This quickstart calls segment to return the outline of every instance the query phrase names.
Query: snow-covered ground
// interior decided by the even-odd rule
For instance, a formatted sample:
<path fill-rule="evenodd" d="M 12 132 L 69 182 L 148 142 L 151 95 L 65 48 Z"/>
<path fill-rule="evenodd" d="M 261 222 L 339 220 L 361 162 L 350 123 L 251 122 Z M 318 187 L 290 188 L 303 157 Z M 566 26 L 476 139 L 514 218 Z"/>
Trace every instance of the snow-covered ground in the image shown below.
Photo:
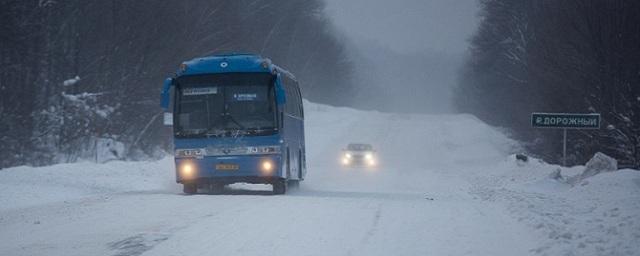
<path fill-rule="evenodd" d="M 64 164 L 46 167 L 18 167 L 0 170 L 0 255 L 492 255 L 640 255 L 640 171 L 624 170 L 596 175 L 572 186 L 549 176 L 557 167 L 534 160 L 527 163 L 517 162 L 511 154 L 518 146 L 499 132 L 468 115 L 412 115 L 369 112 L 327 106 L 306 102 L 309 175 L 300 188 L 282 196 L 267 196 L 270 186 L 244 185 L 233 186 L 222 195 L 182 195 L 180 186 L 174 183 L 173 163 L 170 157 L 154 162 L 121 162 Z M 381 164 L 376 170 L 341 168 L 339 164 L 340 151 L 348 142 L 369 142 L 377 148 Z M 562 168 L 564 176 L 577 175 L 584 167 Z"/>
<path fill-rule="evenodd" d="M 534 234 L 546 238 L 534 248 L 534 252 L 544 255 L 640 255 L 640 171 L 628 169 L 598 174 L 574 185 L 548 177 L 559 167 L 536 161 L 525 164 L 517 162 L 510 158 L 499 163 L 494 167 L 483 167 L 480 172 L 486 171 L 487 175 L 477 175 L 473 178 L 474 192 L 481 200 L 500 203 L 508 208 L 510 215 L 534 229 Z M 584 170 L 584 165 L 571 168 L 560 168 L 563 176 L 576 176 Z"/>

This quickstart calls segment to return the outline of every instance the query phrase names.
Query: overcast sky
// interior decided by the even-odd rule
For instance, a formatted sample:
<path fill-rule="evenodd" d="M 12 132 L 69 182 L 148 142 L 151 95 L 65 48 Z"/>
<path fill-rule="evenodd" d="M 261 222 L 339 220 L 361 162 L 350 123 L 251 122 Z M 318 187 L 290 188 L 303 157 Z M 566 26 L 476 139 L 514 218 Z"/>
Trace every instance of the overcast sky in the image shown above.
<path fill-rule="evenodd" d="M 338 27 L 351 38 L 356 41 L 375 41 L 398 52 L 407 53 L 420 52 L 426 50 L 432 50 L 455 54 L 463 53 L 467 47 L 467 41 L 475 30 L 478 20 L 477 14 L 478 6 L 476 0 L 327 0 L 327 13 Z"/>

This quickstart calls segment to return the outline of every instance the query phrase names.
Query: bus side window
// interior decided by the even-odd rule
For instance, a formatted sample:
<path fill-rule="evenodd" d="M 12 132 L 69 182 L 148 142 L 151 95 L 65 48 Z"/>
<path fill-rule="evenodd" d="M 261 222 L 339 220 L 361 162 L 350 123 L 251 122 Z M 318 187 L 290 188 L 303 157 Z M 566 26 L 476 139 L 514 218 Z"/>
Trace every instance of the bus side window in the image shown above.
<path fill-rule="evenodd" d="M 300 118 L 302 117 L 301 108 L 300 94 L 299 93 L 298 86 L 297 82 L 292 80 L 291 88 L 292 94 L 295 100 L 294 106 L 294 110 L 296 115 L 296 117 Z"/>
<path fill-rule="evenodd" d="M 298 83 L 296 81 L 296 90 L 299 113 L 299 116 L 302 118 L 304 118 L 304 111 L 303 107 L 301 91 Z"/>
<path fill-rule="evenodd" d="M 285 112 L 290 115 L 295 116 L 299 116 L 297 112 L 298 112 L 296 107 L 297 103 L 297 99 L 294 93 L 294 89 L 290 78 L 286 76 L 283 76 L 286 99 L 285 108 Z"/>
<path fill-rule="evenodd" d="M 283 84 L 285 95 L 286 100 L 285 103 L 284 107 L 284 111 L 286 114 L 290 114 L 290 97 L 288 85 L 286 78 L 283 79 Z"/>
<path fill-rule="evenodd" d="M 293 99 L 292 104 L 292 111 L 296 117 L 299 117 L 301 115 L 299 114 L 298 101 L 297 96 L 295 92 L 295 88 L 293 84 L 292 85 L 290 89 L 291 89 L 292 99 Z"/>

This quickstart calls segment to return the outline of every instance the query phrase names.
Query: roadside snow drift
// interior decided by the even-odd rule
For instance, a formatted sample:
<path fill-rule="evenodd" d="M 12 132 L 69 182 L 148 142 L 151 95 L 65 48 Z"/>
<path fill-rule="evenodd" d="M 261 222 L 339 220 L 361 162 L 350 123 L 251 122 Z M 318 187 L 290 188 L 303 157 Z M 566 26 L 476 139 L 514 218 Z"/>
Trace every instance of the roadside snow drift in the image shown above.
<path fill-rule="evenodd" d="M 628 170 L 600 173 L 572 184 L 565 179 L 579 174 L 585 167 L 561 168 L 533 159 L 526 163 L 517 161 L 511 153 L 518 150 L 518 144 L 470 115 L 418 115 L 369 112 L 305 102 L 309 175 L 300 188 L 282 196 L 268 196 L 269 186 L 233 185 L 222 195 L 183 195 L 175 182 L 172 157 L 152 162 L 112 162 L 97 164 L 88 162 L 41 167 L 18 167 L 0 170 L 0 255 L 493 255 L 637 255 L 640 249 L 640 171 Z M 380 156 L 378 168 L 344 168 L 340 166 L 341 149 L 351 142 L 372 143 Z"/>

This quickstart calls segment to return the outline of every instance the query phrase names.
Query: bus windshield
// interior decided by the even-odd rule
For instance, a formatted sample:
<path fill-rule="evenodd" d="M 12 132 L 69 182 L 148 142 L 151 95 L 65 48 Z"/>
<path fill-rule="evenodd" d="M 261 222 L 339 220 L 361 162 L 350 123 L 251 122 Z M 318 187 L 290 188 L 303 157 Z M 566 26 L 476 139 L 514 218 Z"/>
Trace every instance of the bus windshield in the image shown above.
<path fill-rule="evenodd" d="M 276 133 L 276 109 L 273 74 L 267 73 L 224 73 L 222 74 L 198 75 L 181 77 L 177 79 L 177 84 L 175 112 L 175 137 L 203 137 L 250 136 L 270 135 Z"/>

